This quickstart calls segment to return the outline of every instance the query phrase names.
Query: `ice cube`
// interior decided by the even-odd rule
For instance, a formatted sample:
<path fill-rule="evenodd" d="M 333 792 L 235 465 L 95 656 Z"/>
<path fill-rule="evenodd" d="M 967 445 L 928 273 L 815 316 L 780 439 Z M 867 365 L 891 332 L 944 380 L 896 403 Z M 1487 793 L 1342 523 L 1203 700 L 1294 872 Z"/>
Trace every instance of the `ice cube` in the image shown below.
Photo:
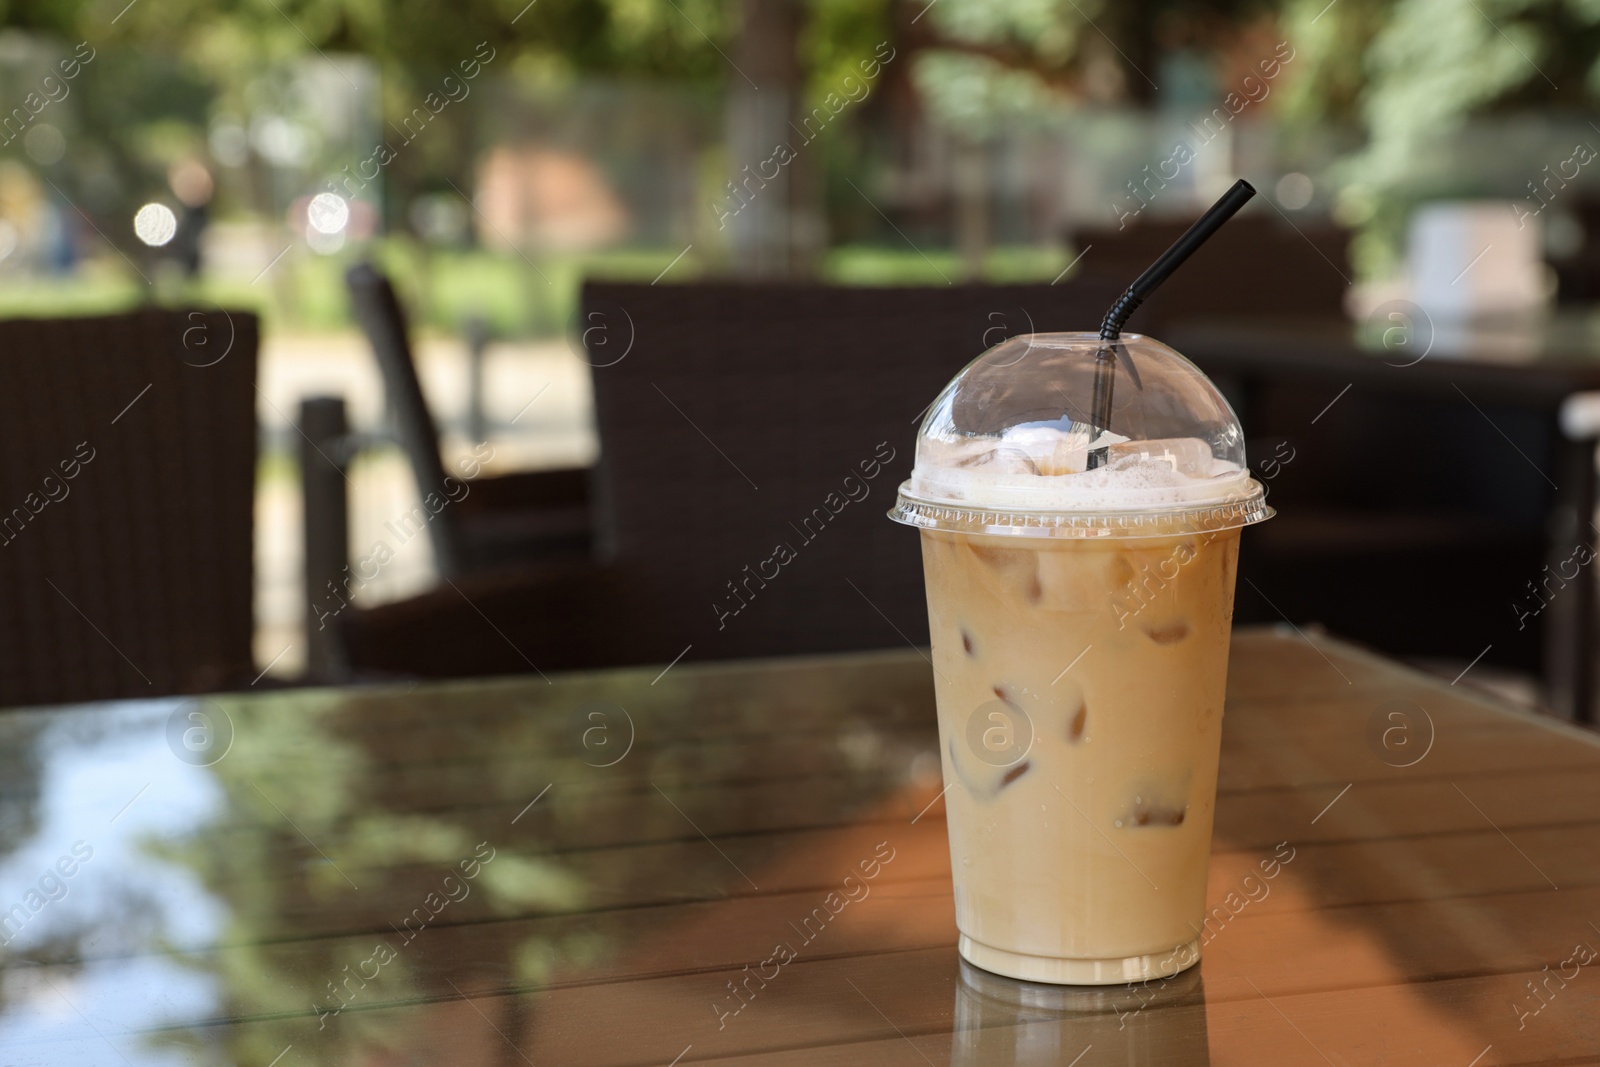
<path fill-rule="evenodd" d="M 1019 450 L 1031 458 L 1033 465 L 1032 473 L 1052 476 L 1083 472 L 1087 467 L 1087 454 L 1089 446 L 1088 430 L 1075 428 L 1065 430 L 1055 425 L 1037 425 L 1023 424 L 1010 428 L 1004 435 L 1005 446 Z"/>
<path fill-rule="evenodd" d="M 1042 609 L 1057 612 L 1098 613 L 1108 619 L 1116 618 L 1116 606 L 1125 600 L 1134 603 L 1127 591 L 1127 582 L 1132 576 L 1125 563 L 1119 567 L 1118 553 L 1107 550 L 1097 551 L 1087 546 L 1079 548 L 1074 546 L 1064 550 L 1038 552 L 1038 578 L 1041 589 L 1038 603 Z"/>
<path fill-rule="evenodd" d="M 1176 643 L 1183 640 L 1188 635 L 1190 628 L 1186 621 L 1180 619 L 1163 623 L 1148 623 L 1143 626 L 1144 631 L 1150 639 L 1159 645 L 1167 645 Z"/>
<path fill-rule="evenodd" d="M 1013 447 L 1001 446 L 969 456 L 959 461 L 958 466 L 966 469 L 979 470 L 990 473 L 1025 474 L 1039 475 L 1040 470 L 1034 458 L 1024 449 Z"/>
<path fill-rule="evenodd" d="M 1213 458 L 1211 448 L 1199 438 L 1170 438 L 1126 442 L 1112 445 L 1108 451 L 1111 467 L 1116 469 L 1142 461 L 1163 463 L 1173 471 L 1195 477 L 1207 477 L 1212 474 Z"/>
<path fill-rule="evenodd" d="M 1075 743 L 1082 741 L 1086 725 L 1087 711 L 1087 702 L 1081 699 L 1078 706 L 1070 721 L 1068 729 L 1068 740 Z"/>

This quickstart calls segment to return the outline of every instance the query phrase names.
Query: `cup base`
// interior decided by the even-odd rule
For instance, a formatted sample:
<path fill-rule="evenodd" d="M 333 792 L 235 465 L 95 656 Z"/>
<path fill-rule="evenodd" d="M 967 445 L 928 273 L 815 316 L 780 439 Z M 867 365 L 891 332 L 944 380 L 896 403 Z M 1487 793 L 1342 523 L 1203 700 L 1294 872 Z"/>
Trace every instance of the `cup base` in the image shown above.
<path fill-rule="evenodd" d="M 1170 977 L 1199 961 L 1200 942 L 1198 938 L 1174 950 L 1119 959 L 1080 959 L 1049 957 L 1019 953 L 986 945 L 961 933 L 958 946 L 960 955 L 970 963 L 987 971 L 1020 980 L 1057 985 L 1114 985 Z"/>

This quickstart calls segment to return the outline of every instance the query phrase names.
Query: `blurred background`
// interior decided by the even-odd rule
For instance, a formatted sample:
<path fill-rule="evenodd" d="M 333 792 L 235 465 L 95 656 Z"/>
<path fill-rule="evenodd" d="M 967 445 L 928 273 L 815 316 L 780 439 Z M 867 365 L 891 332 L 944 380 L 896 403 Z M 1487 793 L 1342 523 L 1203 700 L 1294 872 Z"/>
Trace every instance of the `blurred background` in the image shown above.
<path fill-rule="evenodd" d="M 0 67 L 0 316 L 82 316 L 146 306 L 254 311 L 261 319 L 254 552 L 254 662 L 270 676 L 299 677 L 308 659 L 297 410 L 305 396 L 338 394 L 365 446 L 347 458 L 350 554 L 361 558 L 420 497 L 402 446 L 380 433 L 395 413 L 345 287 L 346 269 L 369 260 L 391 278 L 409 318 L 415 365 L 447 470 L 471 456 L 488 472 L 586 467 L 600 454 L 579 292 L 583 280 L 675 284 L 728 278 L 857 286 L 1068 284 L 1100 269 L 1120 287 L 1141 265 L 1114 252 L 1126 232 L 1186 221 L 1240 175 L 1261 190 L 1252 212 L 1310 263 L 1288 284 L 1333 293 L 1327 311 L 1411 332 L 1421 306 L 1432 332 L 1452 311 L 1542 316 L 1600 293 L 1600 107 L 1600 6 L 1580 0 L 1308 0 L 1125 0 L 459 0 L 449 5 L 402 0 L 32 0 L 4 5 Z M 397 601 L 434 587 L 439 570 L 429 538 L 410 539 L 353 596 L 361 608 Z M 1430 247 L 1481 231 L 1495 251 L 1469 280 L 1438 286 Z M 1285 439 L 1252 446 L 1255 463 L 1296 454 Z M 1260 264 L 1232 284 L 1249 288 L 1274 270 Z"/>

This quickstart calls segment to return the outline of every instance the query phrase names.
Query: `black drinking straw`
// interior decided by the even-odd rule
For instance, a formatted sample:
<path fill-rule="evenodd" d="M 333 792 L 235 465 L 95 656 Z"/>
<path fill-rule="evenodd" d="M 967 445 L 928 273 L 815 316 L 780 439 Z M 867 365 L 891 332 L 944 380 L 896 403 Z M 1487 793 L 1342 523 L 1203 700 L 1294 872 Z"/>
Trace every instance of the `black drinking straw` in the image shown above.
<path fill-rule="evenodd" d="M 1256 193 L 1247 181 L 1239 180 L 1190 227 L 1176 242 L 1141 274 L 1105 314 L 1100 331 L 1101 341 L 1113 342 L 1119 339 L 1123 326 L 1134 310 Z M 1105 345 L 1096 352 L 1093 403 L 1097 430 L 1104 433 L 1109 427 L 1116 362 L 1118 354 L 1127 362 L 1130 373 L 1137 377 L 1130 358 L 1124 353 L 1115 353 L 1112 345 Z M 1093 469 L 1103 465 L 1107 458 L 1107 449 L 1103 447 L 1089 452 L 1088 467 Z"/>

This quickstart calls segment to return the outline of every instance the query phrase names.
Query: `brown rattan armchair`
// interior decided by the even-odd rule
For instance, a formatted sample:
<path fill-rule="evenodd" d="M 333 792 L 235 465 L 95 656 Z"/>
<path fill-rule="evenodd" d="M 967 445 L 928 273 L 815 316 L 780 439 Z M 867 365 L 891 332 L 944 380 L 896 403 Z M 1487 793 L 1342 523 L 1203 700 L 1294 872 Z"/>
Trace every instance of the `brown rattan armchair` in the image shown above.
<path fill-rule="evenodd" d="M 789 654 L 883 647 L 928 640 L 916 534 L 883 518 L 899 482 L 907 475 L 919 412 L 962 365 L 1010 333 L 1093 327 L 1117 292 L 1116 285 L 1070 281 L 1057 286 L 852 288 L 805 284 L 585 285 L 581 301 L 591 360 L 602 456 L 596 472 L 598 561 L 482 574 L 405 601 L 338 617 L 351 664 L 361 670 L 430 675 L 513 672 L 690 659 Z M 777 545 L 791 545 L 795 558 L 774 565 Z"/>
<path fill-rule="evenodd" d="M 0 321 L 0 706 L 204 692 L 252 681 L 252 528 L 257 447 L 255 379 L 258 322 L 251 313 L 148 310 L 101 318 Z"/>
<path fill-rule="evenodd" d="M 383 380 L 394 433 L 411 466 L 422 499 L 432 492 L 454 502 L 438 511 L 427 524 L 440 574 L 453 579 L 489 567 L 526 564 L 565 554 L 585 555 L 590 545 L 589 474 L 587 468 L 523 472 L 463 479 L 447 473 L 439 455 L 437 424 L 423 396 L 413 358 L 406 317 L 390 280 L 368 262 L 351 267 L 346 278 L 356 316 L 372 347 Z M 468 482 L 465 493 L 453 483 Z"/>

